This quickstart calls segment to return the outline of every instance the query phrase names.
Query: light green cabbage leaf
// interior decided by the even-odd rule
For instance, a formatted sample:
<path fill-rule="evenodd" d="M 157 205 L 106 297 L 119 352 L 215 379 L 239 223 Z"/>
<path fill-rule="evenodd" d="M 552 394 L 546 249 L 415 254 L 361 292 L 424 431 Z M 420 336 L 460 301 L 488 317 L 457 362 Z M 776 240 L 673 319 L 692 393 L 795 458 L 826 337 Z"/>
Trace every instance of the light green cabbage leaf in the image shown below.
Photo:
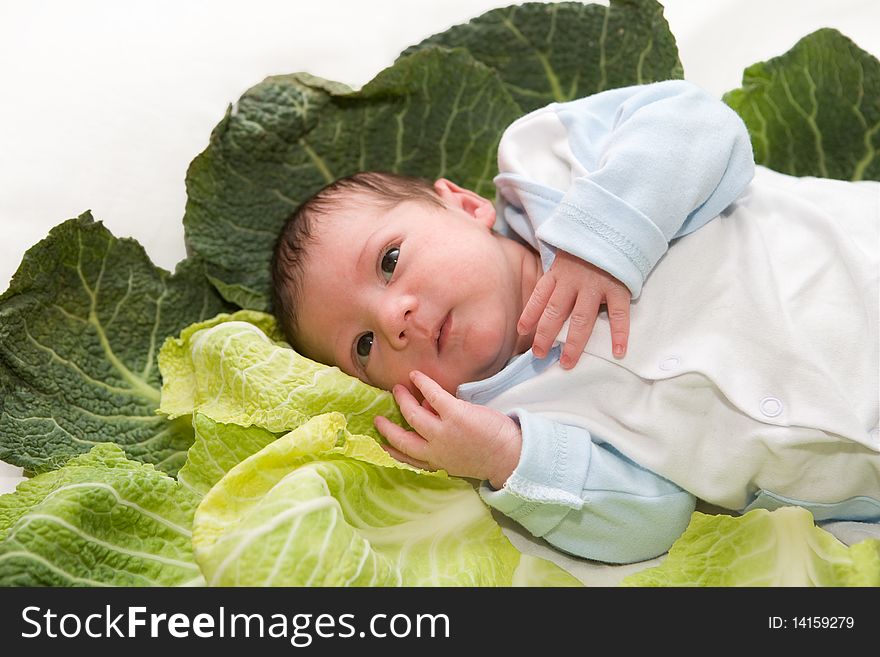
<path fill-rule="evenodd" d="M 64 466 L 21 483 L 15 492 L 0 496 L 0 586 L 158 586 L 203 585 L 204 581 L 193 557 L 191 535 L 193 516 L 200 497 L 184 489 L 172 478 L 152 466 L 129 460 L 117 445 L 100 444 L 86 454 L 74 457 Z"/>
<path fill-rule="evenodd" d="M 193 539 L 196 558 L 210 586 L 441 586 L 580 585 L 579 581 L 551 562 L 524 555 L 513 547 L 471 485 L 461 479 L 420 471 L 392 459 L 373 439 L 347 432 L 343 414 L 331 413 L 318 416 L 270 444 L 229 471 L 206 495 L 195 516 Z"/>
<path fill-rule="evenodd" d="M 429 473 L 395 461 L 380 447 L 372 421 L 377 413 L 404 423 L 392 396 L 330 367 L 303 358 L 280 341 L 273 317 L 254 311 L 238 311 L 192 325 L 163 345 L 159 360 L 164 382 L 161 410 L 172 415 L 192 414 L 196 439 L 177 478 L 182 486 L 204 498 L 195 519 L 194 542 L 199 562 L 211 585 L 530 585 L 579 585 L 579 581 L 548 561 L 521 554 L 505 536 L 471 484 L 441 472 Z M 337 507 L 345 510 L 342 517 L 333 516 Z M 372 435 L 350 432 L 354 426 Z"/>
<path fill-rule="evenodd" d="M 153 265 L 141 246 L 132 239 L 118 239 L 87 213 L 54 227 L 47 237 L 27 251 L 7 290 L 0 298 L 0 459 L 22 467 L 29 472 L 41 472 L 57 467 L 74 455 L 89 451 L 94 445 L 106 441 L 118 443 L 129 456 L 174 474 L 181 465 L 194 436 L 188 420 L 172 421 L 155 413 L 160 401 L 160 381 L 156 358 L 163 340 L 193 322 L 213 316 L 228 307 L 205 278 L 202 265 L 192 259 L 181 262 L 173 275 Z"/>
<path fill-rule="evenodd" d="M 280 434 L 273 433 L 257 426 L 243 427 L 233 423 L 224 424 L 215 421 L 197 411 L 193 416 L 193 424 L 195 439 L 187 454 L 187 460 L 178 473 L 177 479 L 180 484 L 200 496 L 204 496 L 224 475 L 236 465 L 278 438 Z"/>
<path fill-rule="evenodd" d="M 880 61 L 834 29 L 824 28 L 806 36 L 782 56 L 752 65 L 744 72 L 742 88 L 726 93 L 723 99 L 742 116 L 749 129 L 757 162 L 781 172 L 799 176 L 815 176 L 848 180 L 880 180 Z"/>
<path fill-rule="evenodd" d="M 381 439 L 373 424 L 373 418 L 380 414 L 402 425 L 404 421 L 391 393 L 368 385 L 334 367 L 321 364 L 304 357 L 281 341 L 275 321 L 269 314 L 252 311 L 239 311 L 233 314 L 222 314 L 210 320 L 187 327 L 178 338 L 169 338 L 160 351 L 159 366 L 163 376 L 162 398 L 159 410 L 172 419 L 197 411 L 217 422 L 248 427 L 253 425 L 274 433 L 286 432 L 299 426 L 311 417 L 330 411 L 339 411 L 345 415 L 351 431 Z"/>
<path fill-rule="evenodd" d="M 845 545 L 829 532 L 816 526 L 811 513 L 800 507 L 787 506 L 774 510 L 756 509 L 741 516 L 713 515 L 695 512 L 686 531 L 673 545 L 661 565 L 629 575 L 621 583 L 626 586 L 707 586 L 711 587 L 742 586 L 752 587 L 811 586 L 835 587 L 852 586 L 880 586 L 880 539 L 867 539 L 850 546 Z"/>

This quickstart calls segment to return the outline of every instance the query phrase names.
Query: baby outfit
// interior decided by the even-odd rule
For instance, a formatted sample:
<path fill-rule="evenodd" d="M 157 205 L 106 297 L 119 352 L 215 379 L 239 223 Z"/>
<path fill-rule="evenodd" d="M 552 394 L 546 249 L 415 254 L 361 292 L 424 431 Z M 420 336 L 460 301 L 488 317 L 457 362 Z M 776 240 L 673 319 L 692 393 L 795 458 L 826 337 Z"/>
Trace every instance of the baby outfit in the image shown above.
<path fill-rule="evenodd" d="M 514 358 L 495 377 L 459 386 L 458 397 L 497 409 L 516 418 L 523 430 L 520 464 L 500 491 L 483 482 L 481 494 L 486 502 L 558 548 L 580 556 L 615 563 L 637 561 L 663 554 L 687 526 L 697 498 L 736 511 L 796 504 L 811 509 L 816 519 L 880 522 L 880 344 L 878 310 L 880 263 L 880 183 L 790 177 L 753 164 L 749 135 L 733 110 L 686 81 L 668 81 L 604 92 L 572 102 L 551 104 L 518 120 L 505 131 L 498 150 L 498 230 L 537 249 L 546 271 L 559 248 L 603 268 L 627 285 L 633 296 L 628 353 L 621 359 L 613 358 L 608 317 L 602 312 L 577 367 L 564 371 L 558 363 L 565 327 L 548 357 L 539 360 L 529 351 Z"/>

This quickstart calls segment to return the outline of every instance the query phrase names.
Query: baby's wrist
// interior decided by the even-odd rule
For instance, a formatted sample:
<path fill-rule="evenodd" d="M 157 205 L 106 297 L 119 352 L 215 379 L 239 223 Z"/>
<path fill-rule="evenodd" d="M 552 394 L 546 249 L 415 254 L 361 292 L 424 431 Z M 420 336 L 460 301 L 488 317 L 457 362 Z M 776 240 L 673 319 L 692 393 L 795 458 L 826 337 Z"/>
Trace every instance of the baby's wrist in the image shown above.
<path fill-rule="evenodd" d="M 518 465 L 522 446 L 522 433 L 518 423 L 510 419 L 507 436 L 501 442 L 502 444 L 498 454 L 498 458 L 494 459 L 494 473 L 486 479 L 494 490 L 500 490 L 512 474 Z"/>

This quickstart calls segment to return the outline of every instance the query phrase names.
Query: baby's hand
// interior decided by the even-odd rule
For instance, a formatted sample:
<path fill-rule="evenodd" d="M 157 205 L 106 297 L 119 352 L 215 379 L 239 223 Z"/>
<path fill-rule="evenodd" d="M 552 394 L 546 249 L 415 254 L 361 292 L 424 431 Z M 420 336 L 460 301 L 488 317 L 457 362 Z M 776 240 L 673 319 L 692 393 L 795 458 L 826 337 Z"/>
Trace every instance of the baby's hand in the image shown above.
<path fill-rule="evenodd" d="M 528 334 L 537 326 L 532 348 L 535 355 L 540 358 L 545 357 L 566 319 L 570 317 L 568 333 L 560 360 L 561 367 L 568 369 L 576 365 L 591 334 L 601 304 L 606 303 L 610 324 L 614 357 L 624 357 L 628 344 L 631 295 L 627 287 L 607 272 L 564 251 L 558 250 L 556 257 L 550 268 L 539 280 L 519 319 L 517 330 L 522 335 Z"/>
<path fill-rule="evenodd" d="M 446 391 L 429 376 L 414 370 L 409 377 L 424 397 L 422 404 L 402 385 L 395 386 L 393 392 L 404 418 L 416 431 L 408 431 L 382 416 L 376 416 L 375 426 L 391 445 L 383 448 L 396 459 L 426 470 L 443 469 L 452 475 L 488 480 L 494 488 L 500 489 L 518 464 L 521 448 L 521 430 L 513 419 L 495 410 L 458 399 Z"/>

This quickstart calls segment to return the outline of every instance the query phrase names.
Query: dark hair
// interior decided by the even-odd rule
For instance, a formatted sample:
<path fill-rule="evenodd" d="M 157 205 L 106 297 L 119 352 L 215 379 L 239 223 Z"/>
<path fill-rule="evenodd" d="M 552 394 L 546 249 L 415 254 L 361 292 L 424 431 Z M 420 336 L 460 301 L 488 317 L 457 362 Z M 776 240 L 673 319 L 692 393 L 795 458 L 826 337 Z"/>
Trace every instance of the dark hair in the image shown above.
<path fill-rule="evenodd" d="M 313 239 L 314 221 L 340 209 L 356 194 L 364 195 L 384 209 L 390 209 L 405 201 L 417 201 L 444 208 L 443 202 L 435 191 L 431 182 L 425 179 L 393 173 L 379 172 L 361 172 L 337 180 L 325 186 L 301 204 L 287 219 L 275 243 L 270 268 L 271 278 L 272 310 L 288 342 L 295 346 L 294 342 L 297 325 L 297 306 L 302 294 L 302 281 L 307 250 Z"/>

